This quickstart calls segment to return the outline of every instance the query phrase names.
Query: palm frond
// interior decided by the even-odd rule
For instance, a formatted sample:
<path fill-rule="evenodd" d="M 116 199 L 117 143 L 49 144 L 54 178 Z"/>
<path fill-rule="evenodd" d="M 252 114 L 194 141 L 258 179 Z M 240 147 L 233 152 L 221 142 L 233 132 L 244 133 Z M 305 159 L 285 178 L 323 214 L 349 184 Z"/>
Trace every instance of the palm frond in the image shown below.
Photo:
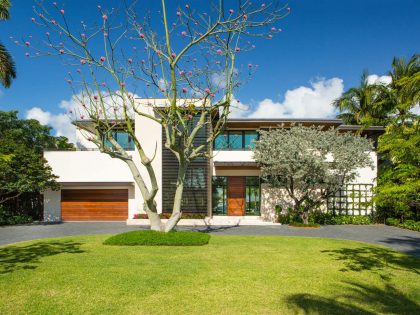
<path fill-rule="evenodd" d="M 12 57 L 3 44 L 0 41 L 0 82 L 3 86 L 7 88 L 10 87 L 12 79 L 16 78 L 16 73 L 15 64 L 12 58 Z"/>
<path fill-rule="evenodd" d="M 9 8 L 10 10 L 11 4 L 9 0 L 8 0 L 0 0 L 0 20 L 8 20 L 10 17 Z"/>

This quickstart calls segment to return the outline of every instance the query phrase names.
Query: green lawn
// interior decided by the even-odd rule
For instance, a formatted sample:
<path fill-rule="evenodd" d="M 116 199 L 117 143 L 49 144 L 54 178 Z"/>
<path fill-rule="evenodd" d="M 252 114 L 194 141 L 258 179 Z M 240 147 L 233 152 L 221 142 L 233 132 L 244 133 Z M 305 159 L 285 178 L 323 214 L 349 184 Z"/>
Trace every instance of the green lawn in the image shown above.
<path fill-rule="evenodd" d="M 209 245 L 193 247 L 162 247 L 150 246 L 128 247 L 108 246 L 101 244 L 109 235 L 70 237 L 29 242 L 0 248 L 0 314 L 298 314 L 420 314 L 420 260 L 385 248 L 356 242 L 314 238 L 282 237 L 212 236 Z"/>

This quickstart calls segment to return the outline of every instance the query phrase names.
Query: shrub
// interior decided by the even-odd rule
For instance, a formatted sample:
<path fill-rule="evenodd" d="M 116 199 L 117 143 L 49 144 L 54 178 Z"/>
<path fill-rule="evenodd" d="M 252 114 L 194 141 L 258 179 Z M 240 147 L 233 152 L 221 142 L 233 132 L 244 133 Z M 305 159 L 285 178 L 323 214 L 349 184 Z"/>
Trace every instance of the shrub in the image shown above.
<path fill-rule="evenodd" d="M 291 222 L 289 225 L 289 226 L 294 227 L 314 227 L 319 228 L 320 226 L 319 224 L 315 223 L 311 223 L 305 224 L 301 222 Z"/>
<path fill-rule="evenodd" d="M 407 220 L 400 224 L 398 225 L 403 228 L 412 230 L 420 232 L 420 222 L 417 222 L 413 220 Z"/>
<path fill-rule="evenodd" d="M 209 234 L 198 232 L 171 232 L 167 233 L 149 230 L 145 230 L 143 231 L 132 231 L 119 234 L 113 236 L 104 241 L 105 245 L 134 246 L 140 245 L 151 246 L 196 246 L 208 244 L 210 238 Z"/>
<path fill-rule="evenodd" d="M 282 209 L 278 204 L 275 209 L 277 216 L 277 222 L 283 224 L 288 224 L 292 222 L 302 222 L 302 220 L 299 215 L 299 214 L 294 211 L 293 210 L 292 208 L 288 208 L 287 213 L 283 213 L 282 210 Z"/>
<path fill-rule="evenodd" d="M 4 207 L 0 206 L 0 225 L 8 225 L 25 224 L 30 223 L 34 220 L 29 216 L 24 214 L 13 214 L 6 210 Z"/>
<path fill-rule="evenodd" d="M 387 218 L 385 224 L 386 222 L 386 225 L 394 226 L 398 226 L 400 224 L 400 220 L 395 218 Z"/>

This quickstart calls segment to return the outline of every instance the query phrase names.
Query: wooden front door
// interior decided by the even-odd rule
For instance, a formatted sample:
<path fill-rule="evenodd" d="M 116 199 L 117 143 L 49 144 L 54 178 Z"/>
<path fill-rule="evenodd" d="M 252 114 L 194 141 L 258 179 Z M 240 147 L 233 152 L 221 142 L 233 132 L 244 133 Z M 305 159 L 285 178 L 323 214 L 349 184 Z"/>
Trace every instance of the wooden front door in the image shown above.
<path fill-rule="evenodd" d="M 126 220 L 128 216 L 128 189 L 75 189 L 73 190 L 62 190 L 61 211 L 63 221 L 119 221 Z"/>
<path fill-rule="evenodd" d="M 245 212 L 245 177 L 234 176 L 232 177 L 228 177 L 228 194 L 227 192 L 228 198 L 228 216 L 243 216 Z"/>

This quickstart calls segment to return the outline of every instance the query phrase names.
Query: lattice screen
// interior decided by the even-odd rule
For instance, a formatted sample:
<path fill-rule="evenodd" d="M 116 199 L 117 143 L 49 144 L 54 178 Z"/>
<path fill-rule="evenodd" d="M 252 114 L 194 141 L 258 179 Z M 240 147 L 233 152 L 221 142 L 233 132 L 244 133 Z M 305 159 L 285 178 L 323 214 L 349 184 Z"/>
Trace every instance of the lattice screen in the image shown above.
<path fill-rule="evenodd" d="M 328 210 L 335 214 L 358 215 L 365 215 L 370 214 L 373 210 L 372 202 L 373 188 L 373 184 L 347 184 L 344 189 L 338 191 L 335 196 L 329 198 L 327 202 Z"/>

